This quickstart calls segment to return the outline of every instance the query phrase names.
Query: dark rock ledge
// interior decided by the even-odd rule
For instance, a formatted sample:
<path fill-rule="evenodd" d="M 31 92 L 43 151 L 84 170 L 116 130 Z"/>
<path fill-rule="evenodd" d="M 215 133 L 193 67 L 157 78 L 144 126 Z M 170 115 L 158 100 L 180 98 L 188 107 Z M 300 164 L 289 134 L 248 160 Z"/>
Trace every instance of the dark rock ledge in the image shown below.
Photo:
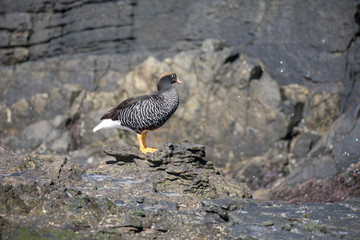
<path fill-rule="evenodd" d="M 251 199 L 251 193 L 245 185 L 223 177 L 211 162 L 205 160 L 205 150 L 204 146 L 183 141 L 179 144 L 166 143 L 154 154 L 143 155 L 136 147 L 113 148 L 105 148 L 103 152 L 113 157 L 102 162 L 96 168 L 86 169 L 73 163 L 65 157 L 49 155 L 18 155 L 0 147 L 0 239 L 156 239 L 312 239 L 356 239 L 359 235 L 359 203 L 354 200 L 340 203 L 323 204 L 317 203 L 302 203 L 294 204 L 276 201 L 263 201 Z"/>
<path fill-rule="evenodd" d="M 224 178 L 211 162 L 203 159 L 205 156 L 205 146 L 197 144 L 192 144 L 184 140 L 181 144 L 166 143 L 153 154 L 144 155 L 136 148 L 132 147 L 128 147 L 120 149 L 109 148 L 105 148 L 104 151 L 107 155 L 113 156 L 117 161 L 108 161 L 99 166 L 102 172 L 110 176 L 121 176 L 140 183 L 138 187 L 139 195 L 152 195 L 155 193 L 168 196 L 178 196 L 175 198 L 183 198 L 188 195 L 196 195 L 191 197 L 198 200 L 201 198 L 211 198 L 211 199 L 228 196 L 247 198 L 251 197 L 250 191 L 245 184 L 240 184 Z M 111 163 L 115 163 L 121 165 L 131 162 L 135 164 L 128 164 L 121 168 L 114 168 Z"/>

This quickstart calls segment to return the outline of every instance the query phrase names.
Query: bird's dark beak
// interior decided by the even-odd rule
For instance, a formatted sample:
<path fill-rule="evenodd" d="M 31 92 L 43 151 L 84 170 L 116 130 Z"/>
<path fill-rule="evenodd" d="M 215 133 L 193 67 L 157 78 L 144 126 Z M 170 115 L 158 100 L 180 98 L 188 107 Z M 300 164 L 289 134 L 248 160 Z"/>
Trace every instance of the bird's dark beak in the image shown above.
<path fill-rule="evenodd" d="M 181 84 L 182 83 L 177 77 L 176 82 L 176 83 Z"/>

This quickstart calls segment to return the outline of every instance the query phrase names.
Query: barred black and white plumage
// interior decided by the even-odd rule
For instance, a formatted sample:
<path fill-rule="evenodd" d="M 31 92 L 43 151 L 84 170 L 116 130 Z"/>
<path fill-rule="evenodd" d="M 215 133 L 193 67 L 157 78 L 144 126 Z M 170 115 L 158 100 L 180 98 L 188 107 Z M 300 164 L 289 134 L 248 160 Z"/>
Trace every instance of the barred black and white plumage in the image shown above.
<path fill-rule="evenodd" d="M 157 88 L 157 92 L 152 94 L 134 97 L 129 98 L 118 105 L 117 107 L 110 110 L 101 118 L 102 122 L 93 129 L 94 132 L 103 128 L 119 128 L 133 131 L 140 135 L 145 135 L 141 141 L 139 138 L 140 150 L 145 153 L 149 151 L 154 152 L 150 148 L 146 148 L 146 133 L 148 131 L 154 130 L 160 127 L 174 114 L 178 107 L 179 103 L 178 95 L 171 85 L 174 83 L 182 84 L 174 72 L 168 72 L 161 75 L 158 81 Z M 145 148 L 140 148 L 143 144 Z M 142 141 L 145 141 L 144 145 Z"/>
<path fill-rule="evenodd" d="M 157 94 L 157 93 L 149 95 L 144 96 L 137 101 L 133 104 L 126 108 L 119 111 L 118 119 L 121 125 L 129 128 L 139 134 L 143 133 L 145 131 L 149 131 L 154 130 L 162 126 L 175 112 L 179 104 L 179 99 L 177 93 L 172 87 L 170 90 Z"/>

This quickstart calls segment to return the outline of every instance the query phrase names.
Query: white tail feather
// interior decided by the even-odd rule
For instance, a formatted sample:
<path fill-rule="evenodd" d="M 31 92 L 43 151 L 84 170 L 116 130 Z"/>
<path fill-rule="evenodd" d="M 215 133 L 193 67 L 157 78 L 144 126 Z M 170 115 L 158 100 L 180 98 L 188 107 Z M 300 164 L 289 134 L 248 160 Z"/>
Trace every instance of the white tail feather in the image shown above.
<path fill-rule="evenodd" d="M 114 121 L 110 119 L 103 119 L 94 129 L 93 127 L 93 132 L 95 132 L 101 129 L 112 128 L 119 128 L 121 129 L 133 131 L 132 129 L 126 127 L 121 125 L 120 121 Z"/>
<path fill-rule="evenodd" d="M 102 120 L 93 130 L 93 132 L 95 132 L 101 129 L 110 128 L 117 128 L 121 127 L 121 125 L 119 121 L 114 121 L 110 119 L 104 119 L 106 120 Z"/>

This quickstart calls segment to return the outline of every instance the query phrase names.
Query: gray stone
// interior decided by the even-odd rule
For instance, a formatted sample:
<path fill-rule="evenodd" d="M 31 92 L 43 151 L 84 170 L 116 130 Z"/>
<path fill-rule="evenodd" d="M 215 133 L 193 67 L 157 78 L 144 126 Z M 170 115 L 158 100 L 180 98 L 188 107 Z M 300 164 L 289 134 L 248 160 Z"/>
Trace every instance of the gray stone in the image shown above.
<path fill-rule="evenodd" d="M 10 35 L 9 31 L 7 31 L 1 30 L 0 33 L 0 47 L 5 47 L 9 45 L 10 37 Z"/>
<path fill-rule="evenodd" d="M 103 3 L 85 4 L 73 9 L 69 10 L 66 14 L 64 20 L 65 25 L 63 30 L 65 35 L 74 32 L 78 32 L 83 31 L 87 29 L 95 29 L 106 28 L 110 26 L 124 26 L 132 24 L 131 13 L 132 7 L 128 5 L 118 2 L 105 2 Z"/>
<path fill-rule="evenodd" d="M 305 239 L 309 238 L 344 239 L 355 239 L 358 235 L 357 225 L 359 202 L 355 200 L 338 203 L 304 203 L 292 204 L 282 201 L 265 201 L 231 196 L 231 192 L 223 192 L 221 197 L 211 198 L 201 195 L 199 191 L 182 193 L 155 191 L 152 182 L 162 179 L 162 173 L 170 175 L 160 169 L 156 171 L 146 163 L 146 160 L 139 159 L 120 165 L 109 162 L 105 162 L 96 167 L 85 170 L 64 157 L 53 155 L 19 155 L 0 147 L 0 214 L 0 229 L 2 238 L 12 238 L 17 236 L 36 237 L 40 236 L 44 239 L 52 239 L 54 235 L 73 236 L 84 238 L 102 238 L 112 237 L 124 239 L 140 238 L 145 239 L 163 238 L 170 239 L 211 239 L 215 237 L 221 239 L 251 238 L 278 239 Z M 179 149 L 176 156 L 184 163 L 195 162 L 182 155 L 192 149 L 195 154 L 203 151 L 200 146 L 187 143 L 168 144 L 162 148 Z M 211 171 L 207 176 L 197 179 L 197 186 L 204 191 L 211 186 Z M 226 179 L 217 190 L 223 191 L 232 186 L 242 186 Z M 178 190 L 186 180 L 173 179 L 173 184 L 178 182 Z"/>
<path fill-rule="evenodd" d="M 52 128 L 51 124 L 47 121 L 43 120 L 30 125 L 23 130 L 18 138 L 10 138 L 10 142 L 7 144 L 9 144 L 15 147 L 16 146 L 20 148 L 27 149 L 34 149 L 40 146 L 42 142 L 44 142 L 47 138 L 50 133 Z M 13 142 L 11 141 L 15 141 L 15 143 Z"/>
<path fill-rule="evenodd" d="M 31 35 L 29 39 L 29 44 L 36 44 L 44 42 L 49 42 L 49 44 L 51 40 L 62 36 L 62 28 L 63 30 L 62 23 L 61 14 L 51 13 L 39 13 L 34 16 L 33 15 L 34 21 L 34 30 Z"/>
<path fill-rule="evenodd" d="M 201 50 L 204 52 L 214 52 L 222 50 L 224 46 L 224 43 L 217 39 L 206 39 L 202 44 Z"/>
<path fill-rule="evenodd" d="M 319 158 L 315 160 L 311 158 L 302 159 L 300 163 L 298 163 L 298 166 L 295 171 L 292 172 L 289 177 L 287 177 L 286 183 L 292 186 L 294 186 L 298 184 L 303 183 L 310 179 L 315 178 L 320 178 L 318 179 L 324 178 L 331 177 L 335 175 L 337 171 L 335 161 L 330 157 L 322 157 L 324 158 Z"/>
<path fill-rule="evenodd" d="M 0 102 L 6 102 L 6 98 L 5 98 L 7 93 L 9 84 L 12 78 L 13 68 L 14 67 L 6 66 L 2 66 L 0 67 L 2 75 L 2 76 L 0 79 Z"/>
<path fill-rule="evenodd" d="M 127 149 L 126 147 L 124 150 L 124 148 L 120 150 L 116 148 L 105 148 L 103 149 L 104 153 L 110 156 L 115 157 L 117 161 L 122 162 L 134 162 L 134 159 L 142 159 L 144 158 L 139 151 L 141 151 L 136 147 L 130 147 Z"/>
<path fill-rule="evenodd" d="M 7 14 L 3 14 L 0 17 L 0 28 L 4 29 L 13 30 L 17 29 L 19 30 L 30 29 L 31 27 L 31 21 L 30 14 L 23 12 L 15 13 L 11 13 L 11 12 Z"/>
<path fill-rule="evenodd" d="M 66 132 L 65 132 L 58 138 L 54 140 L 52 144 L 48 147 L 50 151 L 53 151 L 59 153 L 64 153 L 68 152 L 69 148 L 69 134 Z"/>
<path fill-rule="evenodd" d="M 351 38 L 356 39 L 357 23 L 354 19 L 356 7 L 351 0 L 340 3 L 335 1 L 324 4 L 320 2 L 298 4 L 294 7 L 292 1 L 281 3 L 253 2 L 230 3 L 219 0 L 212 3 L 185 1 L 178 3 L 169 2 L 135 3 L 131 1 L 107 2 L 72 2 L 62 1 L 52 4 L 45 1 L 39 1 L 20 4 L 9 1 L 3 1 L 2 27 L 14 30 L 31 29 L 30 43 L 44 43 L 29 46 L 30 59 L 75 52 L 107 52 L 110 47 L 122 51 L 132 50 L 147 51 L 160 50 L 160 54 L 169 55 L 169 49 L 175 49 L 181 45 L 181 50 L 189 50 L 199 45 L 207 38 L 220 39 L 227 45 L 236 46 L 240 51 L 259 58 L 267 67 L 270 74 L 282 85 L 287 84 L 293 81 L 310 85 L 314 82 L 327 82 L 331 84 L 344 80 L 346 90 L 351 88 L 352 82 L 346 73 L 346 61 L 348 46 L 353 46 Z M 9 56 L 4 62 L 19 61 Z M 118 42 L 123 37 L 130 39 L 122 43 Z M 121 26 L 129 26 L 130 30 L 123 30 Z M 103 30 L 110 27 L 117 29 Z M 325 14 L 332 17 L 326 19 Z M 304 22 L 303 19 L 312 19 Z M 95 11 L 97 17 L 93 18 Z M 63 47 L 64 42 L 67 47 Z"/>
<path fill-rule="evenodd" d="M 22 98 L 16 102 L 9 107 L 10 111 L 11 111 L 10 122 L 17 131 L 20 131 L 24 129 L 30 124 L 34 122 L 33 116 L 34 117 L 33 113 L 29 104 L 24 98 Z"/>
<path fill-rule="evenodd" d="M 15 12 L 38 12 L 43 11 L 45 10 L 47 5 L 51 5 L 48 2 L 44 1 L 31 1 L 21 2 L 9 0 L 4 0 L 0 2 L 0 8 L 2 9 L 6 9 L 6 11 L 11 13 Z"/>
<path fill-rule="evenodd" d="M 359 112 L 360 106 L 359 102 L 355 102 L 351 106 L 346 113 L 345 113 L 330 127 L 328 132 L 322 138 L 314 147 L 310 153 L 310 155 L 314 157 L 331 152 L 336 162 L 336 166 L 339 172 L 343 171 L 350 166 L 351 163 L 355 163 L 359 161 L 360 155 L 359 149 L 360 143 L 359 133 L 360 129 L 359 124 Z"/>
<path fill-rule="evenodd" d="M 337 227 L 333 225 L 325 219 L 321 219 L 318 223 L 306 222 L 304 220 L 304 216 L 313 217 L 320 217 L 321 213 L 315 210 L 317 207 L 323 207 L 319 204 L 310 204 L 302 211 L 291 211 L 296 209 L 298 205 L 281 205 L 280 203 L 272 202 L 259 202 L 261 203 L 245 204 L 240 210 L 229 212 L 229 218 L 232 218 L 240 220 L 236 225 L 230 226 L 230 237 L 253 238 L 281 239 L 282 238 L 300 239 L 315 236 L 320 239 L 331 231 L 333 235 L 327 237 L 330 239 L 347 238 L 347 237 L 351 238 L 348 233 L 342 232 L 340 225 Z M 339 212 L 347 213 L 348 209 L 346 203 L 340 204 L 329 205 L 320 211 L 326 211 L 330 216 L 334 212 L 332 211 L 338 208 Z M 281 221 L 277 216 L 282 216 L 283 214 L 289 217 L 285 212 L 289 213 L 291 218 L 294 222 Z M 264 208 L 260 213 L 257 210 L 259 206 L 263 206 Z M 262 216 L 261 223 L 263 224 L 259 224 L 259 219 L 254 216 L 258 216 Z M 344 221 L 354 226 L 357 224 L 349 221 Z M 328 228 L 337 228 L 339 229 L 334 231 Z M 252 226 L 255 222 L 257 226 Z"/>
<path fill-rule="evenodd" d="M 68 47 L 91 48 L 91 44 L 95 44 L 99 42 L 109 41 L 129 38 L 131 35 L 131 28 L 125 26 L 120 28 L 116 27 L 106 27 L 99 29 L 95 30 L 89 29 L 91 30 L 85 30 L 78 33 L 70 33 L 64 36 L 63 39 L 64 44 Z"/>
<path fill-rule="evenodd" d="M 345 85 L 344 93 L 346 97 L 347 96 L 345 100 L 344 109 L 346 109 L 349 107 L 359 98 L 360 94 L 360 74 L 358 70 L 360 67 L 360 58 L 359 60 L 360 52 L 360 39 L 356 38 L 351 44 L 349 48 L 349 52 L 347 62 L 349 63 L 348 68 L 350 77 L 351 76 L 353 76 L 349 79 L 346 79 L 350 82 L 346 84 Z M 358 15 L 359 17 L 359 12 Z"/>
<path fill-rule="evenodd" d="M 13 46 L 21 46 L 26 45 L 29 37 L 29 31 L 13 31 L 10 38 L 10 45 Z"/>
<path fill-rule="evenodd" d="M 301 158 L 306 156 L 306 155 L 316 143 L 319 139 L 320 137 L 321 136 L 310 133 L 304 133 L 295 138 L 294 142 L 292 142 L 292 148 L 290 151 L 293 153 L 295 158 Z"/>
<path fill-rule="evenodd" d="M 341 110 L 341 102 L 340 104 L 341 99 L 339 93 L 313 93 L 314 95 L 307 99 L 308 103 L 304 107 L 304 120 L 306 125 L 309 129 L 318 131 L 322 133 L 326 132 L 334 121 L 340 116 Z"/>
<path fill-rule="evenodd" d="M 17 61 L 22 62 L 27 60 L 29 56 L 29 52 L 27 48 L 16 47 L 15 49 L 14 47 L 14 57 Z"/>

